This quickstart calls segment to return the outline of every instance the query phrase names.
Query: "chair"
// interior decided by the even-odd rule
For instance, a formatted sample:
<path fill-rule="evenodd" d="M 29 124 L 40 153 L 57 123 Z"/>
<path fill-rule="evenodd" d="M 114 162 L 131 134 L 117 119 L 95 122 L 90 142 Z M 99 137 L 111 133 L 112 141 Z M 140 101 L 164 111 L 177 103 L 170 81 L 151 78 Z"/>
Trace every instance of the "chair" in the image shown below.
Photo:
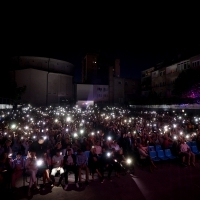
<path fill-rule="evenodd" d="M 151 151 L 155 151 L 155 147 L 153 146 L 148 146 L 148 151 L 150 152 Z"/>
<path fill-rule="evenodd" d="M 156 151 L 162 150 L 162 149 L 161 145 L 158 145 L 158 143 L 155 147 Z"/>
<path fill-rule="evenodd" d="M 158 157 L 159 158 L 163 161 L 169 160 L 169 158 L 164 154 L 164 150 L 159 150 L 157 151 Z"/>
<path fill-rule="evenodd" d="M 157 155 L 156 151 L 150 151 L 149 153 L 149 157 L 150 156 L 152 160 L 156 162 L 161 161 L 161 160 Z"/>
<path fill-rule="evenodd" d="M 191 141 L 191 146 L 196 146 L 196 144 L 197 146 L 196 141 Z"/>
<path fill-rule="evenodd" d="M 190 141 L 187 141 L 186 143 L 190 148 L 192 146 Z"/>
<path fill-rule="evenodd" d="M 165 149 L 164 152 L 166 157 L 167 157 L 171 160 L 173 160 L 177 158 L 176 156 L 173 156 L 170 149 Z"/>
<path fill-rule="evenodd" d="M 23 178 L 23 187 L 27 186 L 26 185 L 26 183 L 29 183 L 28 177 L 29 179 L 30 175 L 26 173 L 26 169 L 23 169 L 23 176 L 22 174 Z M 39 179 L 43 177 L 41 173 L 37 173 L 36 175 L 37 181 L 37 185 L 39 181 Z"/>
<path fill-rule="evenodd" d="M 196 145 L 192 145 L 194 146 L 191 146 L 191 151 L 196 155 L 200 155 L 200 151 L 198 149 Z"/>

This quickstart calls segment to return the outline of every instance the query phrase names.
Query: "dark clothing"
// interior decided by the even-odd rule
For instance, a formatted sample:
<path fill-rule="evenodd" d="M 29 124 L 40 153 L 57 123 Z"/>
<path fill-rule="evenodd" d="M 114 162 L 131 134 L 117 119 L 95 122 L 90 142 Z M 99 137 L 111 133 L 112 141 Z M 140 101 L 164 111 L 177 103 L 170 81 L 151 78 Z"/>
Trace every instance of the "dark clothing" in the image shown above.
<path fill-rule="evenodd" d="M 65 169 L 64 176 L 65 180 L 65 184 L 68 184 L 68 174 L 70 171 L 74 173 L 75 177 L 75 183 L 79 182 L 78 181 L 78 170 L 77 166 L 73 165 L 67 165 L 66 167 L 65 165 L 64 171 Z"/>
<path fill-rule="evenodd" d="M 33 151 L 36 152 L 36 157 L 39 158 L 43 157 L 44 153 L 48 152 L 47 151 L 47 145 L 45 141 L 43 144 L 39 144 L 38 141 L 36 141 L 32 143 L 29 148 L 29 151 Z"/>
<path fill-rule="evenodd" d="M 76 164 L 76 156 L 73 154 L 71 155 L 73 160 L 73 164 L 71 164 L 67 163 L 68 155 L 65 155 L 63 159 L 64 166 L 63 167 L 65 171 L 64 173 L 65 183 L 66 184 L 68 184 L 68 174 L 70 171 L 74 173 L 75 177 L 75 183 L 79 182 L 78 181 L 78 168 Z"/>
<path fill-rule="evenodd" d="M 133 152 L 134 143 L 134 139 L 131 137 L 125 137 L 124 140 L 124 146 L 123 144 L 124 154 L 126 156 L 132 156 Z"/>
<path fill-rule="evenodd" d="M 101 172 L 103 179 L 104 177 L 104 172 L 107 171 L 108 171 L 108 178 L 112 177 L 111 176 L 111 174 L 113 170 L 113 164 L 112 166 L 113 161 L 111 156 L 109 157 L 108 157 L 106 152 L 103 152 L 103 153 L 100 159 L 100 174 Z"/>
<path fill-rule="evenodd" d="M 90 170 L 90 172 L 94 174 L 94 173 L 97 171 L 95 170 L 100 168 L 99 159 L 97 155 L 98 154 L 93 154 L 91 151 L 89 154 L 88 162 L 88 166 Z"/>

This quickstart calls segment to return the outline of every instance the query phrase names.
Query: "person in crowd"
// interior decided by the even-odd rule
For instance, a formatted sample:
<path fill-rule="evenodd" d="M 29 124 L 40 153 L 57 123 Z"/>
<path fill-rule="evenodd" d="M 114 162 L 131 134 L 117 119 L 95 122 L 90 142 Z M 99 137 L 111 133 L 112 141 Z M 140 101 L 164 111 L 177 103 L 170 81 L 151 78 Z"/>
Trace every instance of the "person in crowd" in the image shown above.
<path fill-rule="evenodd" d="M 98 142 L 97 140 L 94 146 L 94 147 L 96 150 L 96 154 L 99 156 L 103 155 L 102 154 L 102 148 L 100 144 L 100 143 L 99 139 Z"/>
<path fill-rule="evenodd" d="M 39 137 L 37 141 L 34 141 L 34 142 L 30 144 L 29 151 L 33 151 L 36 152 L 36 156 L 39 160 L 39 158 L 43 158 L 45 152 L 46 154 L 47 150 L 47 143 L 44 138 L 45 137 L 40 136 L 42 137 Z"/>
<path fill-rule="evenodd" d="M 112 148 L 111 155 L 113 162 L 112 162 L 114 173 L 115 171 L 115 176 L 118 177 L 120 176 L 121 168 L 120 162 L 118 162 L 119 155 L 119 151 L 115 151 L 117 150 L 114 148 Z"/>
<path fill-rule="evenodd" d="M 133 154 L 134 140 L 134 139 L 131 133 L 129 132 L 128 131 L 127 136 L 124 137 L 124 155 L 127 156 L 132 156 Z"/>
<path fill-rule="evenodd" d="M 151 172 L 154 170 L 152 169 L 157 169 L 157 168 L 150 156 L 149 157 L 148 151 L 148 147 L 144 147 L 143 145 L 139 143 L 138 145 L 138 149 L 141 161 L 142 160 L 144 160 L 144 158 L 147 162 L 148 167 L 149 165 L 149 171 Z"/>
<path fill-rule="evenodd" d="M 53 184 L 51 179 L 50 176 L 51 162 L 51 158 L 48 153 L 48 150 L 46 154 L 45 152 L 42 158 L 40 158 L 41 163 L 39 167 L 38 165 L 38 174 L 43 177 L 43 186 L 42 190 L 45 190 L 46 183 L 48 180 L 48 182 L 52 187 L 52 183 Z"/>
<path fill-rule="evenodd" d="M 164 149 L 168 149 L 171 148 L 172 144 L 173 144 L 173 140 L 170 138 L 169 138 L 167 134 L 163 136 L 162 148 Z"/>
<path fill-rule="evenodd" d="M 102 148 L 102 155 L 100 159 L 100 172 L 102 176 L 102 180 L 101 183 L 103 183 L 105 179 L 105 171 L 109 172 L 108 173 L 108 180 L 112 182 L 111 173 L 112 175 L 113 167 L 113 160 L 111 155 L 111 151 L 109 151 L 104 148 Z"/>
<path fill-rule="evenodd" d="M 190 165 L 190 164 L 195 167 L 195 155 L 191 150 L 191 149 L 185 141 L 184 139 L 181 140 L 180 149 L 180 156 L 181 154 L 182 158 L 184 157 L 186 158 L 186 162 L 189 167 Z"/>
<path fill-rule="evenodd" d="M 97 173 L 100 178 L 101 180 L 102 178 L 102 176 L 100 172 L 99 171 L 100 167 L 99 160 L 98 156 L 96 152 L 96 148 L 94 147 L 92 147 L 90 153 L 89 152 L 88 165 L 89 169 L 92 176 L 92 180 L 94 180 L 94 174 Z"/>
<path fill-rule="evenodd" d="M 5 151 L 1 154 L 0 159 L 0 177 L 1 183 L 0 187 L 5 188 L 3 189 L 8 189 L 10 188 L 11 178 L 12 169 L 11 166 L 11 158 L 9 157 L 7 152 Z"/>
<path fill-rule="evenodd" d="M 111 145 L 112 150 L 114 148 L 116 152 L 119 152 L 120 148 L 120 147 L 116 140 L 112 142 L 114 143 L 112 144 Z"/>
<path fill-rule="evenodd" d="M 29 157 L 26 159 L 25 164 L 26 174 L 30 176 L 30 178 L 28 190 L 28 196 L 31 196 L 31 188 L 33 187 L 38 190 L 39 190 L 39 186 L 37 184 L 37 175 L 36 177 L 38 169 L 37 161 L 38 161 L 36 157 L 36 152 L 34 151 L 30 151 L 30 157 Z"/>
<path fill-rule="evenodd" d="M 24 160 L 22 156 L 21 152 L 19 152 L 16 154 L 16 158 L 12 161 L 11 165 L 12 167 L 12 177 L 11 186 L 14 191 L 16 188 L 16 182 L 21 176 L 22 178 L 24 167 Z"/>
<path fill-rule="evenodd" d="M 89 183 L 89 169 L 87 165 L 88 159 L 84 152 L 80 149 L 77 150 L 76 161 L 78 169 L 79 179 L 79 185 L 82 186 L 82 170 L 85 170 L 86 175 L 85 173 L 86 179 L 85 184 L 88 185 Z"/>
<path fill-rule="evenodd" d="M 21 156 L 25 157 L 28 156 L 30 147 L 33 142 L 33 140 L 29 139 L 27 139 L 23 141 L 22 144 L 24 148 L 24 154 Z"/>
<path fill-rule="evenodd" d="M 63 151 L 62 144 L 60 141 L 56 143 L 55 147 L 51 150 L 50 155 L 51 153 L 51 157 L 55 156 L 57 151 L 59 150 L 61 153 Z"/>
<path fill-rule="evenodd" d="M 2 147 L 1 153 L 6 152 L 7 153 L 9 157 L 11 157 L 13 153 L 11 146 L 12 142 L 10 139 L 6 139 L 6 140 L 3 146 Z"/>
<path fill-rule="evenodd" d="M 68 186 L 68 176 L 69 172 L 73 172 L 75 177 L 75 183 L 77 188 L 79 188 L 78 179 L 78 169 L 76 165 L 76 157 L 73 153 L 72 155 L 72 151 L 69 147 L 69 149 L 67 149 L 66 153 L 63 159 L 63 163 L 64 173 L 65 183 L 64 190 L 67 190 Z"/>
<path fill-rule="evenodd" d="M 56 155 L 55 154 L 52 158 L 52 165 L 51 176 L 51 180 L 52 180 L 54 185 L 56 186 L 60 186 L 60 185 L 62 181 L 64 176 L 63 161 L 63 157 L 62 152 L 59 148 L 58 150 L 57 148 Z M 60 176 L 59 180 L 57 184 L 55 184 L 55 176 L 57 172 L 58 174 L 59 172 Z"/>

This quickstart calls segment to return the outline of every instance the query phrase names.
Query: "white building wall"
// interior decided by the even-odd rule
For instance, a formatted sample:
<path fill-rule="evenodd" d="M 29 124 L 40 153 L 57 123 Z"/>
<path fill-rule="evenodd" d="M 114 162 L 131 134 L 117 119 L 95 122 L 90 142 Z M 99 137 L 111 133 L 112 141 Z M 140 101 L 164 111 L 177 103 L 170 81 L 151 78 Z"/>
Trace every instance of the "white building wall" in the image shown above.
<path fill-rule="evenodd" d="M 66 75 L 65 74 L 49 73 L 48 78 L 48 103 L 51 103 L 56 104 L 60 102 L 60 98 L 63 97 L 71 99 L 73 99 L 73 89 L 72 76 Z"/>
<path fill-rule="evenodd" d="M 109 100 L 109 86 L 107 85 L 94 85 L 94 92 L 93 90 L 94 97 L 94 101 L 97 102 L 108 102 Z"/>
<path fill-rule="evenodd" d="M 48 72 L 35 69 L 25 69 L 21 70 L 16 70 L 15 73 L 15 79 L 17 83 L 17 86 L 20 87 L 25 85 L 26 89 L 25 94 L 22 95 L 22 102 L 30 103 L 38 105 L 54 104 L 58 104 L 60 102 L 60 98 L 63 97 L 70 99 L 74 99 L 73 85 L 72 80 L 72 76 L 63 74 L 53 73 L 49 73 L 48 75 Z"/>
<path fill-rule="evenodd" d="M 15 79 L 17 83 L 17 86 L 20 87 L 25 85 L 26 87 L 25 95 L 24 93 L 22 96 L 22 101 L 25 102 L 29 103 L 38 104 L 44 105 L 46 102 L 46 92 L 47 84 L 45 80 L 46 80 L 47 72 L 33 69 L 26 69 L 22 70 L 16 70 L 15 73 Z"/>

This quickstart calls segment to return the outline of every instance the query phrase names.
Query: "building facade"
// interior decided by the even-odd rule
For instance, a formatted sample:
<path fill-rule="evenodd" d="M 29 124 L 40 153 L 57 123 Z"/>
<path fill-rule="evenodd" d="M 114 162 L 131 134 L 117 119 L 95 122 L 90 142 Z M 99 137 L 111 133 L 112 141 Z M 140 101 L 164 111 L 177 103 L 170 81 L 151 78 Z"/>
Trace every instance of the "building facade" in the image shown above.
<path fill-rule="evenodd" d="M 141 89 L 141 93 L 143 97 L 148 97 L 150 93 L 151 92 L 156 93 L 159 97 L 163 98 L 165 97 L 169 98 L 173 96 L 172 94 L 173 86 L 174 83 L 177 78 L 181 72 L 190 68 L 197 69 L 195 70 L 200 70 L 200 55 L 196 55 L 196 56 L 185 59 L 167 66 L 155 67 L 150 68 L 141 72 L 141 83 L 142 87 Z M 199 73 L 199 71 L 196 72 Z"/>
<path fill-rule="evenodd" d="M 20 56 L 22 57 L 13 57 L 11 61 L 11 67 L 10 76 L 12 81 L 16 82 L 18 87 L 26 86 L 26 90 L 22 97 L 21 101 L 26 103 L 30 103 L 36 105 L 47 105 L 64 103 L 68 103 L 74 101 L 74 90 L 73 75 L 74 67 L 71 63 L 50 58 L 32 57 Z"/>

